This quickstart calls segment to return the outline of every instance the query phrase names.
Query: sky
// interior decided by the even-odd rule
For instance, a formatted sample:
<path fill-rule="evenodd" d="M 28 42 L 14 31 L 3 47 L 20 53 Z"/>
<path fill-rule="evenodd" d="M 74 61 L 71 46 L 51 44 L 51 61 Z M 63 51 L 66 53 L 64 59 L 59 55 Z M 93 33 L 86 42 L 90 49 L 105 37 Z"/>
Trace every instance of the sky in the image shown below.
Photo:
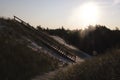
<path fill-rule="evenodd" d="M 95 12 L 100 13 L 96 15 L 98 16 L 96 17 L 95 17 L 96 22 L 93 24 L 92 25 L 94 25 L 98 24 L 107 26 L 108 28 L 115 29 L 115 27 L 120 27 L 120 0 L 0 0 L 0 16 L 2 17 L 6 17 L 13 18 L 13 15 L 17 16 L 22 19 L 34 26 L 36 26 L 41 25 L 41 26 L 46 28 L 46 27 L 54 29 L 62 27 L 62 26 L 66 28 L 67 29 L 81 29 L 85 28 L 89 25 L 90 25 L 92 24 L 86 22 L 86 24 L 84 24 L 86 20 L 90 20 L 94 19 L 93 17 L 89 17 L 92 16 L 89 14 L 91 13 L 94 17 L 93 13 L 94 14 Z M 97 11 L 93 11 L 94 13 L 89 12 L 82 11 L 81 10 L 80 8 L 84 5 L 88 5 L 87 3 L 92 3 L 96 5 L 91 8 L 88 8 L 87 11 L 90 10 L 92 10 L 93 7 L 97 7 Z M 85 13 L 85 16 L 90 15 L 88 18 L 87 16 L 84 21 L 81 16 L 83 12 Z M 90 6 L 86 6 L 88 7 Z M 85 9 L 84 7 L 83 9 Z"/>

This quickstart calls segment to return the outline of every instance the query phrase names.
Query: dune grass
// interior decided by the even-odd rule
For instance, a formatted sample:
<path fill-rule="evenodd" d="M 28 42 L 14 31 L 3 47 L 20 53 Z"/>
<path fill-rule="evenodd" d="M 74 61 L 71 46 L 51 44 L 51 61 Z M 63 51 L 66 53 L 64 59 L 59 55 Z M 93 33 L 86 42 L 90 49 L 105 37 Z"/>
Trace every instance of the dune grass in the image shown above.
<path fill-rule="evenodd" d="M 97 57 L 93 58 L 94 59 L 89 59 L 84 62 L 80 64 L 76 64 L 71 67 L 70 66 L 67 70 L 61 71 L 59 71 L 56 75 L 53 80 L 120 80 L 120 50 L 110 50 L 112 51 L 108 51 L 107 54 Z"/>
<path fill-rule="evenodd" d="M 35 76 L 38 75 L 42 74 L 49 71 L 53 70 L 57 68 L 59 63 L 58 60 L 55 59 L 46 54 L 37 52 L 38 51 L 33 51 L 31 48 L 27 47 L 27 43 L 21 38 L 17 34 L 17 37 L 15 36 L 16 34 L 11 34 L 6 30 L 0 30 L 0 80 L 30 80 L 30 78 Z"/>

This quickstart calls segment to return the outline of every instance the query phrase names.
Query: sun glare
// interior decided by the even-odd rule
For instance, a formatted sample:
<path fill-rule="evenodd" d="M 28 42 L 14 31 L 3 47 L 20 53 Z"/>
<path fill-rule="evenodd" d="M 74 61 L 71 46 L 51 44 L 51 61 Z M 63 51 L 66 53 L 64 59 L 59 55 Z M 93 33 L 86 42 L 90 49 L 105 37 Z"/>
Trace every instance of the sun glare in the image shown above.
<path fill-rule="evenodd" d="M 98 20 L 99 14 L 98 6 L 93 3 L 88 3 L 84 4 L 81 8 L 81 15 L 84 25 L 96 24 Z"/>
<path fill-rule="evenodd" d="M 83 26 L 80 28 L 84 28 L 83 29 L 89 25 L 96 25 L 98 22 L 99 18 L 100 14 L 99 16 L 100 12 L 99 7 L 96 3 L 92 2 L 87 2 L 89 3 L 83 3 L 85 4 L 81 5 L 75 9 L 74 9 L 70 18 L 70 21 L 72 24 L 76 24 L 78 26 Z"/>

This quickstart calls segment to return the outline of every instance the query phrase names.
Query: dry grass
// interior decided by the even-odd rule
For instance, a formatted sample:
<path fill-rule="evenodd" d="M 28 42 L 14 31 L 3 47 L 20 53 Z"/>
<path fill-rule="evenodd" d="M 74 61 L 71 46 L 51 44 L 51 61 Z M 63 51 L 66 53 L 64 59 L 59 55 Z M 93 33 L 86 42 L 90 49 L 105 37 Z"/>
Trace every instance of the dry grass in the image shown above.
<path fill-rule="evenodd" d="M 74 65 L 66 70 L 67 71 L 62 71 L 58 72 L 53 80 L 120 80 L 120 63 L 119 65 L 120 59 L 120 50 L 113 50 L 108 52 L 107 53 L 107 54 L 97 57 L 96 57 L 92 59 L 87 60 L 83 63 L 82 64 L 78 64 Z"/>

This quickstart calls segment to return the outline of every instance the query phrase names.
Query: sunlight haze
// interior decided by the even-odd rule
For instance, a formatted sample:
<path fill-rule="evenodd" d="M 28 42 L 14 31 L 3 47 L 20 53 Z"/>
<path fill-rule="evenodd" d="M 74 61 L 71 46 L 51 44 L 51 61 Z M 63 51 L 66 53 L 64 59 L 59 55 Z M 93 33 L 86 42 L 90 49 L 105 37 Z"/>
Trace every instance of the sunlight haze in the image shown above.
<path fill-rule="evenodd" d="M 90 25 L 97 25 L 95 24 L 99 23 L 100 11 L 100 9 L 99 9 L 97 4 L 93 2 L 87 2 L 89 3 L 85 3 L 81 5 L 77 8 L 74 10 L 73 9 L 72 17 L 71 15 L 69 20 L 71 21 L 68 23 L 78 24 L 83 26 L 80 28 L 84 28 Z"/>
<path fill-rule="evenodd" d="M 114 28 L 117 27 L 119 28 L 120 24 L 120 4 L 120 0 L 0 0 L 0 12 L 1 10 L 0 16 L 3 17 L 8 17 L 13 18 L 13 15 L 17 16 L 22 19 L 34 26 L 36 26 L 41 25 L 42 27 L 56 29 L 54 28 L 59 28 L 62 26 L 66 28 L 67 29 L 81 29 L 85 28 L 89 25 L 95 25 L 97 24 L 104 25 L 112 29 L 116 29 Z"/>

